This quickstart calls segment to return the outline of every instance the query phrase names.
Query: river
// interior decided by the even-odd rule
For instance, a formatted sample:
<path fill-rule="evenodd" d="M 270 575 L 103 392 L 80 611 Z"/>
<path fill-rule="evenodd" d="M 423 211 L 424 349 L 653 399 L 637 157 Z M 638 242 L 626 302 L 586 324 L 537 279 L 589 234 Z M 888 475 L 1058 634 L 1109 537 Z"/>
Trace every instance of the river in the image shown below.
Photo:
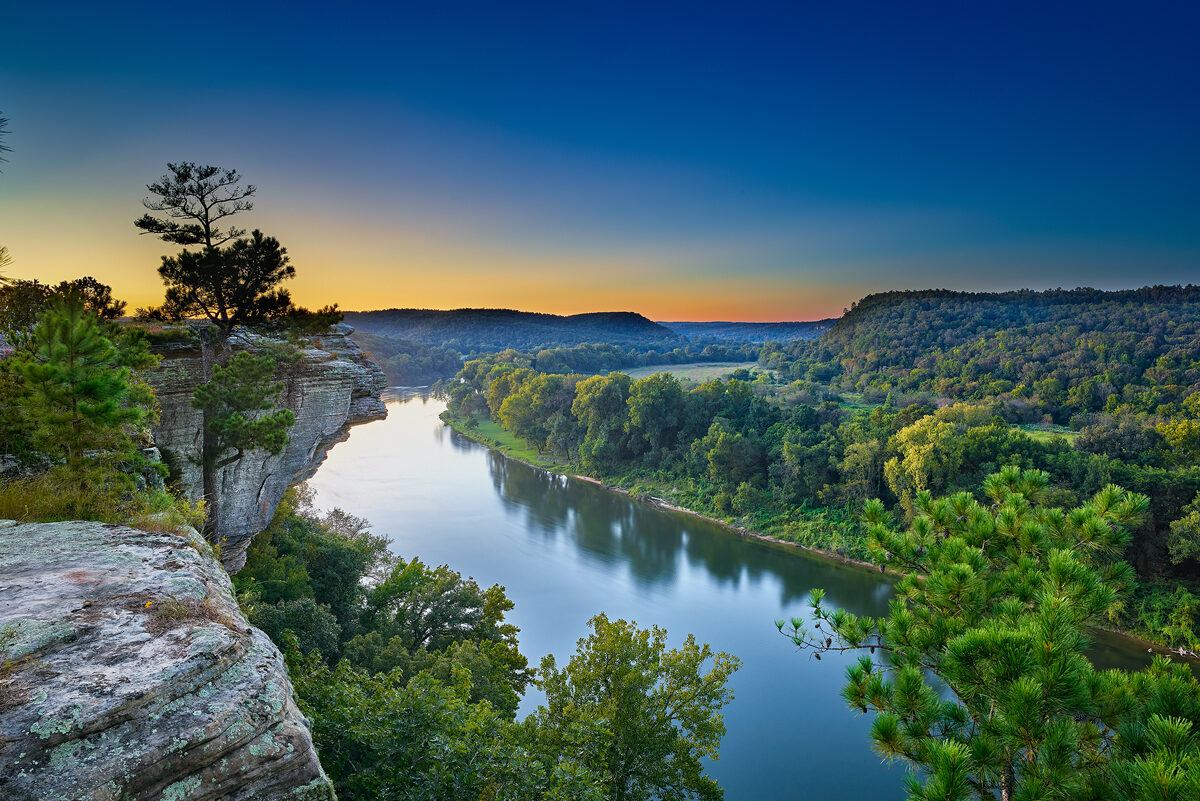
<path fill-rule="evenodd" d="M 773 620 L 805 615 L 810 588 L 825 587 L 829 604 L 873 616 L 885 611 L 890 586 L 878 573 L 781 546 L 741 538 L 693 516 L 656 509 L 586 482 L 555 476 L 502 456 L 457 434 L 437 418 L 445 404 L 418 394 L 388 399 L 388 419 L 355 428 L 348 442 L 336 446 L 310 483 L 321 508 L 339 507 L 371 521 L 374 532 L 388 536 L 397 555 L 449 566 L 484 585 L 502 584 L 515 606 L 509 617 L 521 629 L 520 647 L 534 665 L 549 652 L 564 665 L 587 630 L 587 620 L 597 612 L 666 628 L 674 645 L 688 633 L 743 660 L 731 682 L 736 698 L 725 710 L 727 729 L 720 760 L 709 767 L 730 801 L 762 799 L 902 799 L 903 765 L 884 765 L 868 744 L 869 717 L 854 714 L 838 696 L 850 656 L 829 655 L 815 662 L 777 632 Z M 1106 636 L 1097 643 L 1096 660 L 1107 666 L 1131 667 L 1147 661 L 1142 648 Z M 542 699 L 531 688 L 519 714 L 531 712 Z"/>

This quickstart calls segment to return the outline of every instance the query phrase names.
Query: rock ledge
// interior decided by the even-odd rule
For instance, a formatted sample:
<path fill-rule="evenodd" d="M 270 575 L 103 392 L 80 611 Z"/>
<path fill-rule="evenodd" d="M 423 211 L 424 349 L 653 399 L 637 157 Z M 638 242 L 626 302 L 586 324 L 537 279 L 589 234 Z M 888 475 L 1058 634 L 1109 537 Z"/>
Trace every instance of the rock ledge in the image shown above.
<path fill-rule="evenodd" d="M 24 524 L 0 520 L 0 797 L 8 801 L 243 801 L 333 801 L 334 793 L 317 760 L 307 722 L 298 710 L 282 656 L 264 633 L 248 625 L 233 597 L 229 578 L 197 533 L 151 532 L 96 522 Z"/>

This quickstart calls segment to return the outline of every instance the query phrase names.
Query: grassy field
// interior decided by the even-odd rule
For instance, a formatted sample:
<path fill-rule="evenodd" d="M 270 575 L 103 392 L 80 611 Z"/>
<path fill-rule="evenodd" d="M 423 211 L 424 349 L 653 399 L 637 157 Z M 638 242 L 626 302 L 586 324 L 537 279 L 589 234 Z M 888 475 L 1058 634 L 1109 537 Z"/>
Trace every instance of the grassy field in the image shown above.
<path fill-rule="evenodd" d="M 1047 441 L 1058 435 L 1066 439 L 1068 443 L 1073 443 L 1080 433 L 1060 425 L 1053 425 L 1048 428 L 1041 424 L 1030 423 L 1015 426 L 1021 430 L 1033 439 L 1040 441 Z"/>
<path fill-rule="evenodd" d="M 635 379 L 642 379 L 660 372 L 667 372 L 682 380 L 686 379 L 699 382 L 704 382 L 723 377 L 739 369 L 757 369 L 757 362 L 697 362 L 699 363 L 656 365 L 620 370 Z"/>
<path fill-rule="evenodd" d="M 490 418 L 475 416 L 473 426 L 468 426 L 465 420 L 444 413 L 442 419 L 449 425 L 466 436 L 510 456 L 538 466 L 551 467 L 562 462 L 541 455 L 534 449 L 529 447 L 526 441 L 511 434 Z"/>
<path fill-rule="evenodd" d="M 870 411 L 883 404 L 879 403 L 874 403 L 865 401 L 864 396 L 860 393 L 840 392 L 841 401 L 840 406 L 845 409 L 865 411 Z"/>

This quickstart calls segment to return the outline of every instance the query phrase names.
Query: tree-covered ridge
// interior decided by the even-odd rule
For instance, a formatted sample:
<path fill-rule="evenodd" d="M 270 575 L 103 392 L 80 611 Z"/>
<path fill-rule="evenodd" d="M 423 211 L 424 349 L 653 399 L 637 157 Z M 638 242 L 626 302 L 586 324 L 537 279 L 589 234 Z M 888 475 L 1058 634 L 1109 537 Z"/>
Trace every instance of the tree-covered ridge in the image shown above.
<path fill-rule="evenodd" d="M 814 339 L 830 329 L 837 321 L 837 317 L 814 321 L 784 322 L 693 322 L 683 321 L 675 322 L 659 321 L 662 325 L 684 336 L 741 342 L 789 342 L 795 340 Z"/>
<path fill-rule="evenodd" d="M 1129 412 L 1178 417 L 1188 396 L 1200 389 L 1200 286 L 1154 286 L 1111 293 L 1092 289 L 974 293 L 937 290 L 880 293 L 864 298 L 818 340 L 763 352 L 762 362 L 792 377 L 824 382 L 846 391 L 920 393 L 951 399 L 999 398 L 1030 421 L 1045 414 L 1064 425 L 1079 415 Z"/>
<path fill-rule="evenodd" d="M 446 311 L 422 309 L 389 309 L 385 310 L 346 313 L 346 321 L 360 331 L 454 349 L 464 352 L 488 352 L 513 348 L 525 350 L 598 342 L 645 345 L 683 342 L 678 334 L 638 314 L 630 312 L 605 312 L 563 316 L 502 309 L 462 309 Z"/>

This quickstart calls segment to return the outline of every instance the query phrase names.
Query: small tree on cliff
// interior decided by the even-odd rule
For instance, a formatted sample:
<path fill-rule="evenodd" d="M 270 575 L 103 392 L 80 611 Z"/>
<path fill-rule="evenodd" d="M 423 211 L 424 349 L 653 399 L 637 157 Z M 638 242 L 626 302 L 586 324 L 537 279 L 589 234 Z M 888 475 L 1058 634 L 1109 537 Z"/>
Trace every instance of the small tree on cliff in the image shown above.
<path fill-rule="evenodd" d="M 182 251 L 175 257 L 164 257 L 158 271 L 166 286 L 164 312 L 171 317 L 202 317 L 216 326 L 223 349 L 236 326 L 282 320 L 294 311 L 289 292 L 278 287 L 280 283 L 295 276 L 295 269 L 289 262 L 286 250 L 276 239 L 256 230 L 247 238 L 243 238 L 224 248 L 206 247 L 202 252 Z"/>
<path fill-rule="evenodd" d="M 274 380 L 276 364 L 271 356 L 240 352 L 232 357 L 227 364 L 214 366 L 211 380 L 197 387 L 191 403 L 205 413 L 201 461 L 206 498 L 209 505 L 208 516 L 214 538 L 218 537 L 220 494 L 216 491 L 217 477 L 220 470 L 240 460 L 249 450 L 262 449 L 272 454 L 278 454 L 289 441 L 287 432 L 296 419 L 290 409 L 274 409 L 274 402 L 284 387 L 283 382 Z"/>

